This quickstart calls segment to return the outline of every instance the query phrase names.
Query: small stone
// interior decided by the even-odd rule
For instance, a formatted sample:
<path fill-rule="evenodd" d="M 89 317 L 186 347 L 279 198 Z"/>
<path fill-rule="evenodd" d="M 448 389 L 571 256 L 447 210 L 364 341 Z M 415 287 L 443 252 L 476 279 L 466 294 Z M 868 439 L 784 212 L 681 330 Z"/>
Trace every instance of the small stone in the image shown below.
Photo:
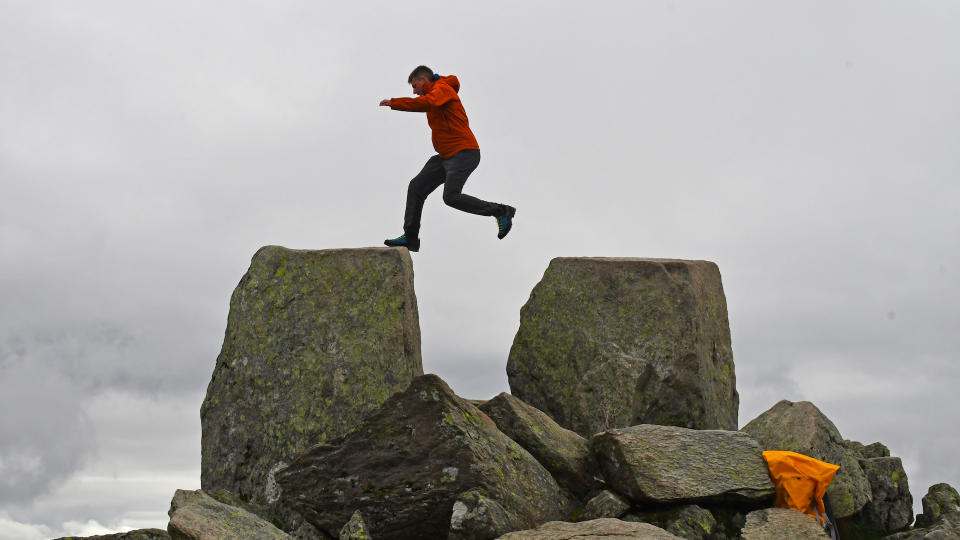
<path fill-rule="evenodd" d="M 741 534 L 743 540 L 779 540 L 818 539 L 829 540 L 830 538 L 821 524 L 816 520 L 797 510 L 778 508 L 768 508 L 751 512 L 747 515 L 746 522 Z"/>
<path fill-rule="evenodd" d="M 630 508 L 630 503 L 623 497 L 609 490 L 604 490 L 588 501 L 580 517 L 579 521 L 587 521 L 600 518 L 619 518 L 625 514 Z"/>

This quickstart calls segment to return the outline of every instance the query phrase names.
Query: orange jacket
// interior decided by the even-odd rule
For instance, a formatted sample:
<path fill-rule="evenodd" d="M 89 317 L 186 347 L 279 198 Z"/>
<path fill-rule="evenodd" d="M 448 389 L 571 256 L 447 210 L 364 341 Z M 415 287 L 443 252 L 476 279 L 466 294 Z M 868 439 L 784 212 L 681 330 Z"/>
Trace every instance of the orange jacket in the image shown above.
<path fill-rule="evenodd" d="M 432 140 L 434 148 L 443 159 L 448 159 L 461 150 L 470 149 L 479 149 L 478 143 L 469 127 L 469 122 L 458 94 L 460 83 L 455 75 L 439 77 L 436 81 L 426 83 L 424 89 L 426 93 L 415 98 L 392 98 L 389 103 L 392 110 L 426 112 L 428 123 L 432 131 Z"/>
<path fill-rule="evenodd" d="M 775 507 L 795 509 L 805 513 L 814 519 L 825 514 L 824 495 L 835 474 L 839 470 L 839 466 L 821 461 L 805 455 L 789 451 L 766 451 L 761 452 L 768 465 L 769 471 L 776 488 Z"/>

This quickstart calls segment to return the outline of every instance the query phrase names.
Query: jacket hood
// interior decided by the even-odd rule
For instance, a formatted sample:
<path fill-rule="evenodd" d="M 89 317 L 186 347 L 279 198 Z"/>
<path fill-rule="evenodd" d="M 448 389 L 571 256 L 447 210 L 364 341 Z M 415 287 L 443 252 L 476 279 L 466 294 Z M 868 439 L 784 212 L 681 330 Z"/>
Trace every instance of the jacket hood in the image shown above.
<path fill-rule="evenodd" d="M 459 81 L 457 77 L 453 75 L 443 76 L 438 75 L 434 75 L 434 80 L 431 84 L 444 84 L 452 88 L 455 92 L 459 92 L 460 85 Z"/>

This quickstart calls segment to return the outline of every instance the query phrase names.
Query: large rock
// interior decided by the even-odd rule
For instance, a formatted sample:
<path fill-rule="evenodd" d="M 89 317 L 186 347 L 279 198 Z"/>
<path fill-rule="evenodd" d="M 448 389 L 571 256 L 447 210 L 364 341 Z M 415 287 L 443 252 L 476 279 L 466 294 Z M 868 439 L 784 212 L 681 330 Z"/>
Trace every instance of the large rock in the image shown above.
<path fill-rule="evenodd" d="M 508 358 L 507 371 L 512 394 L 550 415 L 561 425 L 588 437 L 606 429 L 647 423 L 702 429 L 737 429 L 738 399 L 725 298 L 718 268 L 713 262 L 660 259 L 617 258 L 554 258 L 522 309 L 520 325 Z"/>
<path fill-rule="evenodd" d="M 598 483 L 595 477 L 599 472 L 595 459 L 590 450 L 588 441 L 576 433 L 562 427 L 541 411 L 506 393 L 502 393 L 478 407 L 496 423 L 498 428 L 532 454 L 554 477 L 561 486 L 566 488 L 576 495 L 582 497 L 597 489 Z"/>
<path fill-rule="evenodd" d="M 751 502 L 772 499 L 774 488 L 759 446 L 753 439 L 741 432 L 714 430 L 695 430 L 671 426 L 639 425 L 621 429 L 614 429 L 595 435 L 590 442 L 597 457 L 607 482 L 612 488 L 639 503 L 655 502 L 666 503 L 707 501 L 720 502 Z"/>
<path fill-rule="evenodd" d="M 847 445 L 834 424 L 813 404 L 805 401 L 795 402 L 784 400 L 779 402 L 746 425 L 741 429 L 759 442 L 763 450 L 779 450 L 792 451 L 840 466 L 825 495 L 837 519 L 851 516 L 871 501 L 871 487 L 859 463 L 856 451 Z"/>
<path fill-rule="evenodd" d="M 506 515 L 507 528 L 495 534 L 531 527 L 546 521 L 559 519 L 563 499 L 556 481 L 529 453 L 500 431 L 486 415 L 470 403 L 458 397 L 435 374 L 415 378 L 406 390 L 393 396 L 349 434 L 311 449 L 276 474 L 284 500 L 324 532 L 338 531 L 355 510 L 360 510 L 372 536 L 378 540 L 417 538 L 442 538 L 448 535 L 455 503 L 462 493 L 472 490 L 495 502 Z"/>
<path fill-rule="evenodd" d="M 224 341 L 201 411 L 202 435 L 201 488 L 225 502 L 238 502 L 292 530 L 299 525 L 298 517 L 276 505 L 280 495 L 272 474 L 312 445 L 346 433 L 395 392 L 404 389 L 415 376 L 422 374 L 418 317 L 409 252 L 399 248 L 379 248 L 306 251 L 270 246 L 259 249 L 233 294 Z"/>
<path fill-rule="evenodd" d="M 856 522 L 863 528 L 880 533 L 890 533 L 907 527 L 913 520 L 913 499 L 908 486 L 907 477 L 900 458 L 896 457 L 876 457 L 858 460 L 860 465 L 866 476 L 871 489 L 871 500 L 854 517 Z"/>
<path fill-rule="evenodd" d="M 651 524 L 639 522 L 630 522 L 609 518 L 602 518 L 593 520 L 574 523 L 556 521 L 546 523 L 533 530 L 517 531 L 501 536 L 499 540 L 627 540 L 633 539 L 666 540 L 681 538 Z"/>
<path fill-rule="evenodd" d="M 747 515 L 746 524 L 742 531 L 742 540 L 781 540 L 818 539 L 829 540 L 830 537 L 818 521 L 797 510 L 778 508 L 769 508 L 751 512 Z"/>
<path fill-rule="evenodd" d="M 172 540 L 221 540 L 229 538 L 259 540 L 293 540 L 291 537 L 270 523 L 243 509 L 227 505 L 213 499 L 201 490 L 191 491 L 177 490 L 172 500 L 168 514 L 170 518 L 167 529 Z"/>
<path fill-rule="evenodd" d="M 79 537 L 75 536 L 61 537 L 54 540 L 169 540 L 170 537 L 166 530 L 152 528 L 148 529 L 139 529 L 120 533 Z"/>

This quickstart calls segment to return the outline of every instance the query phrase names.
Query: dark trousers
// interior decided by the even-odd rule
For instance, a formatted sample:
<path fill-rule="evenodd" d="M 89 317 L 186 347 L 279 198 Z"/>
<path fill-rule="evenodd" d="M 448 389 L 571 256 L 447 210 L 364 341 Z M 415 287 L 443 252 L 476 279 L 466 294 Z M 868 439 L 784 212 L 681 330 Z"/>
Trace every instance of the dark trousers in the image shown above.
<path fill-rule="evenodd" d="M 485 216 L 503 216 L 507 214 L 504 205 L 481 200 L 461 192 L 468 177 L 479 165 L 480 157 L 480 150 L 461 150 L 448 159 L 442 159 L 439 155 L 435 155 L 428 160 L 420 173 L 411 180 L 408 187 L 404 226 L 404 232 L 407 238 L 419 238 L 419 230 L 423 206 L 427 196 L 443 183 L 443 200 L 448 206 L 473 214 Z"/>

